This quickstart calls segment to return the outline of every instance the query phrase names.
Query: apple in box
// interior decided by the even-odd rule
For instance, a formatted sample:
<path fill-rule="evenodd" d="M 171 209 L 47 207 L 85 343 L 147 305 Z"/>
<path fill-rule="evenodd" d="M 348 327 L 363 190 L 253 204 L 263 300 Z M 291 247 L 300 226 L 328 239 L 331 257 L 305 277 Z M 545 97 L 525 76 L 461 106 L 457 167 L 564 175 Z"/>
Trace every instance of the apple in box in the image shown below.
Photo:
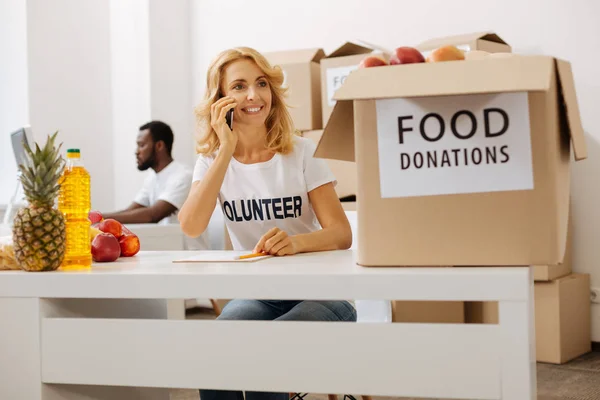
<path fill-rule="evenodd" d="M 425 59 L 421 52 L 417 49 L 412 47 L 406 46 L 395 48 L 395 51 L 390 60 L 390 65 L 410 64 L 415 63 L 424 63 Z"/>
<path fill-rule="evenodd" d="M 96 235 L 91 244 L 91 249 L 93 260 L 97 262 L 111 262 L 116 260 L 120 257 L 121 249 L 119 242 L 115 236 L 109 233 L 102 232 Z"/>
<path fill-rule="evenodd" d="M 386 61 L 381 57 L 379 56 L 372 55 L 364 58 L 359 64 L 359 68 L 368 68 L 375 67 L 384 66 L 388 65 Z"/>
<path fill-rule="evenodd" d="M 431 52 L 427 59 L 427 62 L 435 62 L 454 61 L 465 60 L 465 56 L 464 52 L 456 47 L 457 46 L 447 45 L 438 48 Z"/>

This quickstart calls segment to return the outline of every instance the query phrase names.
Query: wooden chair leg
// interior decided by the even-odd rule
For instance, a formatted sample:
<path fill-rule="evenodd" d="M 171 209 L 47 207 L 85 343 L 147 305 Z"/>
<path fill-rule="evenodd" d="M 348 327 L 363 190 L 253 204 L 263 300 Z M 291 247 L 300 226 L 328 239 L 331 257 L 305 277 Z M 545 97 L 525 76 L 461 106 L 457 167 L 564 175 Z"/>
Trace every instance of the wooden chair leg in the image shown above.
<path fill-rule="evenodd" d="M 337 400 L 337 395 L 333 394 L 328 394 L 328 400 Z"/>
<path fill-rule="evenodd" d="M 366 396 L 365 395 L 361 396 L 362 398 L 362 400 L 372 400 L 372 397 L 370 396 Z"/>
<path fill-rule="evenodd" d="M 221 309 L 219 305 L 215 299 L 210 299 L 210 301 L 217 317 L 220 316 L 221 312 Z"/>

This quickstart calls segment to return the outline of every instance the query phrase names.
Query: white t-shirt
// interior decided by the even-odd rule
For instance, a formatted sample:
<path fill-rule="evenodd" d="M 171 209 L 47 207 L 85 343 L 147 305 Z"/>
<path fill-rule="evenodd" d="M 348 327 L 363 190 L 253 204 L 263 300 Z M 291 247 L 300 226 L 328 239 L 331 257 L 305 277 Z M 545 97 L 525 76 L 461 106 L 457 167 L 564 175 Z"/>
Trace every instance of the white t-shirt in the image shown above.
<path fill-rule="evenodd" d="M 191 170 L 184 165 L 176 161 L 173 161 L 158 173 L 151 169 L 149 174 L 146 178 L 142 187 L 136 196 L 134 201 L 143 206 L 148 207 L 160 200 L 166 201 L 178 209 L 182 207 L 189 193 L 191 186 Z M 166 224 L 179 223 L 175 213 L 162 219 L 158 224 Z"/>
<path fill-rule="evenodd" d="M 173 161 L 158 173 L 151 170 L 144 182 L 143 186 L 135 197 L 134 201 L 143 206 L 148 207 L 160 200 L 166 201 L 180 210 L 188 196 L 191 186 L 192 170 L 183 164 L 176 161 Z M 197 238 L 191 238 L 185 237 L 185 248 L 189 250 L 209 250 L 208 233 L 205 233 Z M 177 216 L 177 210 L 175 212 L 159 221 L 159 225 L 175 224 L 180 225 Z"/>
<path fill-rule="evenodd" d="M 317 146 L 310 139 L 294 136 L 294 150 L 290 154 L 284 155 L 277 153 L 269 161 L 252 164 L 244 164 L 232 158 L 225 175 L 223 183 L 218 197 L 234 250 L 252 250 L 264 234 L 273 227 L 277 227 L 291 235 L 314 232 L 321 228 L 308 197 L 308 193 L 318 187 L 330 182 L 337 183 L 325 160 L 312 157 Z M 193 181 L 200 181 L 214 161 L 214 157 L 200 155 L 197 160 L 193 175 Z"/>

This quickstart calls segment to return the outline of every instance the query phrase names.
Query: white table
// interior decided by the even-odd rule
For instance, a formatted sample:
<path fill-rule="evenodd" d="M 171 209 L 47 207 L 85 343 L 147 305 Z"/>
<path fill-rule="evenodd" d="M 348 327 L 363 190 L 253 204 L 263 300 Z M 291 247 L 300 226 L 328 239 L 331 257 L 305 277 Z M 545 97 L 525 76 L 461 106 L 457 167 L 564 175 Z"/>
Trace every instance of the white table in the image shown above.
<path fill-rule="evenodd" d="M 168 388 L 201 388 L 469 399 L 536 399 L 535 350 L 533 316 L 533 281 L 529 268 L 366 268 L 355 265 L 352 251 L 338 251 L 268 259 L 253 263 L 207 264 L 172 264 L 173 259 L 190 255 L 184 252 L 146 252 L 132 259 L 96 266 L 88 272 L 27 273 L 18 271 L 0 273 L 0 399 L 12 400 L 105 399 L 115 400 L 132 399 L 168 400 Z M 166 300 L 196 297 L 275 299 L 374 299 L 499 301 L 500 325 L 461 324 L 427 324 L 315 322 L 199 321 L 168 319 Z"/>

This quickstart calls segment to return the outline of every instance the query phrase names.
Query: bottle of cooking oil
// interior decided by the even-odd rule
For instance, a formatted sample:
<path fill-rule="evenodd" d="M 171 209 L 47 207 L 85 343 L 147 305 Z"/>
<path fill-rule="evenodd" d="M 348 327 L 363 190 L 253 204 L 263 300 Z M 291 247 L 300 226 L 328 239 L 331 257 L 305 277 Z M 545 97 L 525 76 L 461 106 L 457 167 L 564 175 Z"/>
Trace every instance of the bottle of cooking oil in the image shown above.
<path fill-rule="evenodd" d="M 58 199 L 58 209 L 64 214 L 66 222 L 66 250 L 61 269 L 86 269 L 91 267 L 92 260 L 90 240 L 90 223 L 88 216 L 91 207 L 90 178 L 88 171 L 84 168 L 79 149 L 68 149 L 66 166 L 60 179 L 60 191 Z"/>

